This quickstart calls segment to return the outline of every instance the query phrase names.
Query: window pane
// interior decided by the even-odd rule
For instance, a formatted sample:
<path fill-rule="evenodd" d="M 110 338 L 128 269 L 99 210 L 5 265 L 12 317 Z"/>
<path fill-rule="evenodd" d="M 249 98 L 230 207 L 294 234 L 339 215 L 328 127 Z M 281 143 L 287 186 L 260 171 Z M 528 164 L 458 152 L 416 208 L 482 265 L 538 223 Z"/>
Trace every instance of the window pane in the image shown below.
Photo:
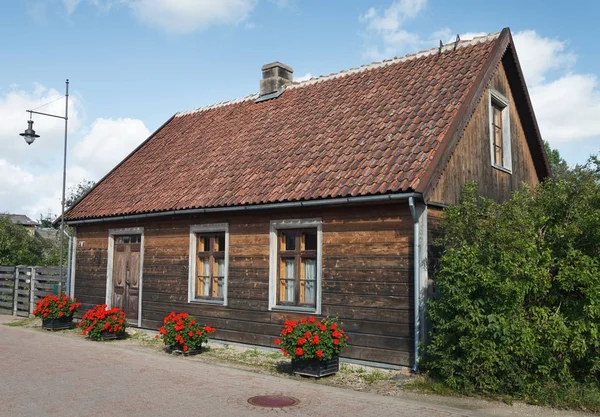
<path fill-rule="evenodd" d="M 297 234 L 288 232 L 289 233 L 282 233 L 282 246 L 281 250 L 287 251 L 296 250 L 296 235 Z"/>
<path fill-rule="evenodd" d="M 303 280 L 301 281 L 301 285 L 300 302 L 314 304 L 316 301 L 316 286 L 317 266 L 316 259 L 312 258 L 302 259 Z"/>
<path fill-rule="evenodd" d="M 224 277 L 218 277 L 216 281 L 217 281 L 216 283 L 217 289 L 216 296 L 220 298 L 223 298 L 224 279 Z"/>
<path fill-rule="evenodd" d="M 210 237 L 206 236 L 200 236 L 198 239 L 198 246 L 197 250 L 201 252 L 206 252 L 210 251 Z"/>
<path fill-rule="evenodd" d="M 307 232 L 303 234 L 304 242 L 304 250 L 317 250 L 317 233 L 315 232 Z"/>
<path fill-rule="evenodd" d="M 215 260 L 216 264 L 216 275 L 220 277 L 223 277 L 225 274 L 225 259 L 223 258 L 218 258 Z"/>
<path fill-rule="evenodd" d="M 280 279 L 280 301 L 291 302 L 295 302 L 295 296 L 294 292 L 295 288 L 295 281 L 292 279 Z"/>
<path fill-rule="evenodd" d="M 216 236 L 215 241 L 215 251 L 224 251 L 225 249 L 225 236 L 224 234 L 220 234 Z"/>
<path fill-rule="evenodd" d="M 285 271 L 284 278 L 294 278 L 295 276 L 294 270 L 295 268 L 295 264 L 294 259 L 286 259 L 285 262 Z"/>
<path fill-rule="evenodd" d="M 493 106 L 494 114 L 494 124 L 497 126 L 501 127 L 502 125 L 502 110 L 496 105 Z"/>
<path fill-rule="evenodd" d="M 197 296 L 210 296 L 209 288 L 210 290 L 210 265 L 209 258 L 199 258 L 197 264 L 198 277 L 197 288 Z"/>
<path fill-rule="evenodd" d="M 203 297 L 209 296 L 210 278 L 211 277 L 205 276 L 199 276 L 197 280 L 197 283 L 196 296 Z"/>

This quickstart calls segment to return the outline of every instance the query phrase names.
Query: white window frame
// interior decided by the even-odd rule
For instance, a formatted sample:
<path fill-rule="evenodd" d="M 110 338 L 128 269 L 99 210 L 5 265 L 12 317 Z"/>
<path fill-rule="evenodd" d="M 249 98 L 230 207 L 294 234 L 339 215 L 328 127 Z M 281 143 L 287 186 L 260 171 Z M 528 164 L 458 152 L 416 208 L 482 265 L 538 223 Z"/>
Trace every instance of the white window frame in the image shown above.
<path fill-rule="evenodd" d="M 510 120 L 509 100 L 499 92 L 490 88 L 489 99 L 489 133 L 490 149 L 491 163 L 493 167 L 512 174 L 512 162 Z M 493 114 L 493 103 L 501 107 L 502 107 L 502 127 L 503 165 L 498 165 L 494 163 L 494 137 Z"/>
<path fill-rule="evenodd" d="M 188 289 L 188 303 L 213 304 L 226 306 L 228 298 L 228 281 L 229 259 L 229 228 L 228 223 L 216 223 L 212 224 L 200 224 L 190 226 L 189 245 L 189 266 Z M 210 233 L 215 232 L 225 232 L 225 248 L 224 252 L 225 268 L 223 283 L 223 300 L 221 300 L 195 298 L 197 284 L 196 275 L 197 247 L 197 234 Z"/>
<path fill-rule="evenodd" d="M 142 314 L 142 302 L 143 280 L 144 247 L 144 227 L 133 227 L 131 228 L 109 229 L 108 246 L 107 277 L 105 304 L 110 308 L 112 308 L 112 298 L 114 290 L 113 285 L 113 274 L 114 252 L 114 248 L 115 236 L 126 235 L 141 235 L 140 248 L 139 294 L 138 299 L 138 315 L 137 326 L 141 328 Z"/>
<path fill-rule="evenodd" d="M 269 310 L 277 310 L 303 312 L 321 315 L 322 288 L 322 219 L 317 218 L 311 219 L 273 220 L 270 223 L 269 285 Z M 277 304 L 277 293 L 278 233 L 280 230 L 293 229 L 309 229 L 307 228 L 317 229 L 317 257 L 316 296 L 315 308 L 295 306 L 286 306 Z"/>

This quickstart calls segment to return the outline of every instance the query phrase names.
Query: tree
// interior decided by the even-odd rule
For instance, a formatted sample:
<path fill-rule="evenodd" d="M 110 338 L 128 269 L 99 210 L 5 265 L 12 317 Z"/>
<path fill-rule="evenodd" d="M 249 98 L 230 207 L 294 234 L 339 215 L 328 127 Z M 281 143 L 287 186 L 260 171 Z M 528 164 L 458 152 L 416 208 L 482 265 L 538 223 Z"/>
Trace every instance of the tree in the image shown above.
<path fill-rule="evenodd" d="M 52 222 L 57 217 L 48 210 L 48 212 L 44 215 L 40 214 L 40 216 L 38 220 L 39 227 L 44 228 L 52 228 Z"/>
<path fill-rule="evenodd" d="M 21 225 L 13 223 L 7 216 L 0 216 L 0 265 L 6 266 L 23 265 L 38 265 L 43 263 L 44 245 L 42 241 L 33 236 Z"/>
<path fill-rule="evenodd" d="M 81 182 L 74 186 L 69 188 L 68 195 L 65 199 L 65 209 L 68 209 L 75 205 L 76 202 L 95 185 L 94 181 L 83 179 Z"/>
<path fill-rule="evenodd" d="M 569 171 L 569 167 L 567 162 L 560 155 L 559 151 L 550 147 L 549 143 L 546 141 L 544 141 L 544 146 L 552 174 L 556 177 L 562 176 Z"/>

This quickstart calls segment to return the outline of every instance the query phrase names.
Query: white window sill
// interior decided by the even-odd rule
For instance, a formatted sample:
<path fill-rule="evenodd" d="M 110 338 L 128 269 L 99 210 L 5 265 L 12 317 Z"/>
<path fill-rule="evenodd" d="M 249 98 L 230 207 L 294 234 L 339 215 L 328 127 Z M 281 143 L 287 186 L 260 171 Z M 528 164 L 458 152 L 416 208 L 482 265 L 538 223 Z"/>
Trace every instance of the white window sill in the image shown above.
<path fill-rule="evenodd" d="M 271 310 L 282 311 L 298 312 L 302 312 L 310 314 L 317 314 L 316 308 L 305 307 L 289 306 L 280 305 L 276 305 L 271 307 Z"/>
<path fill-rule="evenodd" d="M 202 304 L 219 305 L 224 306 L 226 305 L 223 300 L 195 299 L 188 301 L 189 304 Z"/>
<path fill-rule="evenodd" d="M 500 166 L 498 165 L 492 164 L 492 167 L 501 171 L 505 172 L 509 174 L 512 174 L 512 170 L 505 167 Z"/>

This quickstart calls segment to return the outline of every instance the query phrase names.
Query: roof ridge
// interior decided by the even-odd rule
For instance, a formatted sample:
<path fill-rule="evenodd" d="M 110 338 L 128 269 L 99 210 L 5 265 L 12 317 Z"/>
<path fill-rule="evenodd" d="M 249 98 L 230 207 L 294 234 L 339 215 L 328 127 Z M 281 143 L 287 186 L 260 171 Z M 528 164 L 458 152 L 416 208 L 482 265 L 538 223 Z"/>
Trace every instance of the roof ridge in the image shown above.
<path fill-rule="evenodd" d="M 311 78 L 305 81 L 289 83 L 285 85 L 285 89 L 292 89 L 299 88 L 325 81 L 365 71 L 379 68 L 398 63 L 431 55 L 435 53 L 445 52 L 450 50 L 454 50 L 455 46 L 455 42 L 450 42 L 439 47 L 435 47 L 430 49 L 408 54 L 401 57 L 395 57 L 390 59 L 374 62 L 357 67 L 326 75 Z M 210 110 L 247 101 L 255 101 L 259 96 L 258 92 L 247 96 L 229 100 L 222 101 L 218 103 L 176 113 L 174 117 L 180 117 L 196 113 Z M 500 35 L 500 31 L 481 36 L 478 36 L 468 40 L 460 40 L 456 48 L 463 47 L 496 39 Z"/>
<path fill-rule="evenodd" d="M 250 95 L 230 100 L 221 101 L 221 102 L 193 109 L 176 113 L 174 117 L 179 117 L 192 114 L 209 110 L 216 108 L 222 107 L 247 101 L 256 100 L 259 96 L 258 92 Z"/>
<path fill-rule="evenodd" d="M 451 42 L 439 47 L 435 47 L 427 50 L 423 50 L 416 53 L 412 53 L 399 57 L 395 57 L 387 60 L 377 61 L 354 68 L 349 69 L 323 76 L 314 77 L 304 81 L 291 83 L 286 85 L 289 89 L 298 88 L 324 81 L 365 71 L 378 68 L 427 56 L 437 53 L 449 51 L 455 49 L 455 42 Z M 501 32 L 496 32 L 485 35 L 478 36 L 468 40 L 460 40 L 456 48 L 460 47 L 464 47 L 497 39 Z"/>

